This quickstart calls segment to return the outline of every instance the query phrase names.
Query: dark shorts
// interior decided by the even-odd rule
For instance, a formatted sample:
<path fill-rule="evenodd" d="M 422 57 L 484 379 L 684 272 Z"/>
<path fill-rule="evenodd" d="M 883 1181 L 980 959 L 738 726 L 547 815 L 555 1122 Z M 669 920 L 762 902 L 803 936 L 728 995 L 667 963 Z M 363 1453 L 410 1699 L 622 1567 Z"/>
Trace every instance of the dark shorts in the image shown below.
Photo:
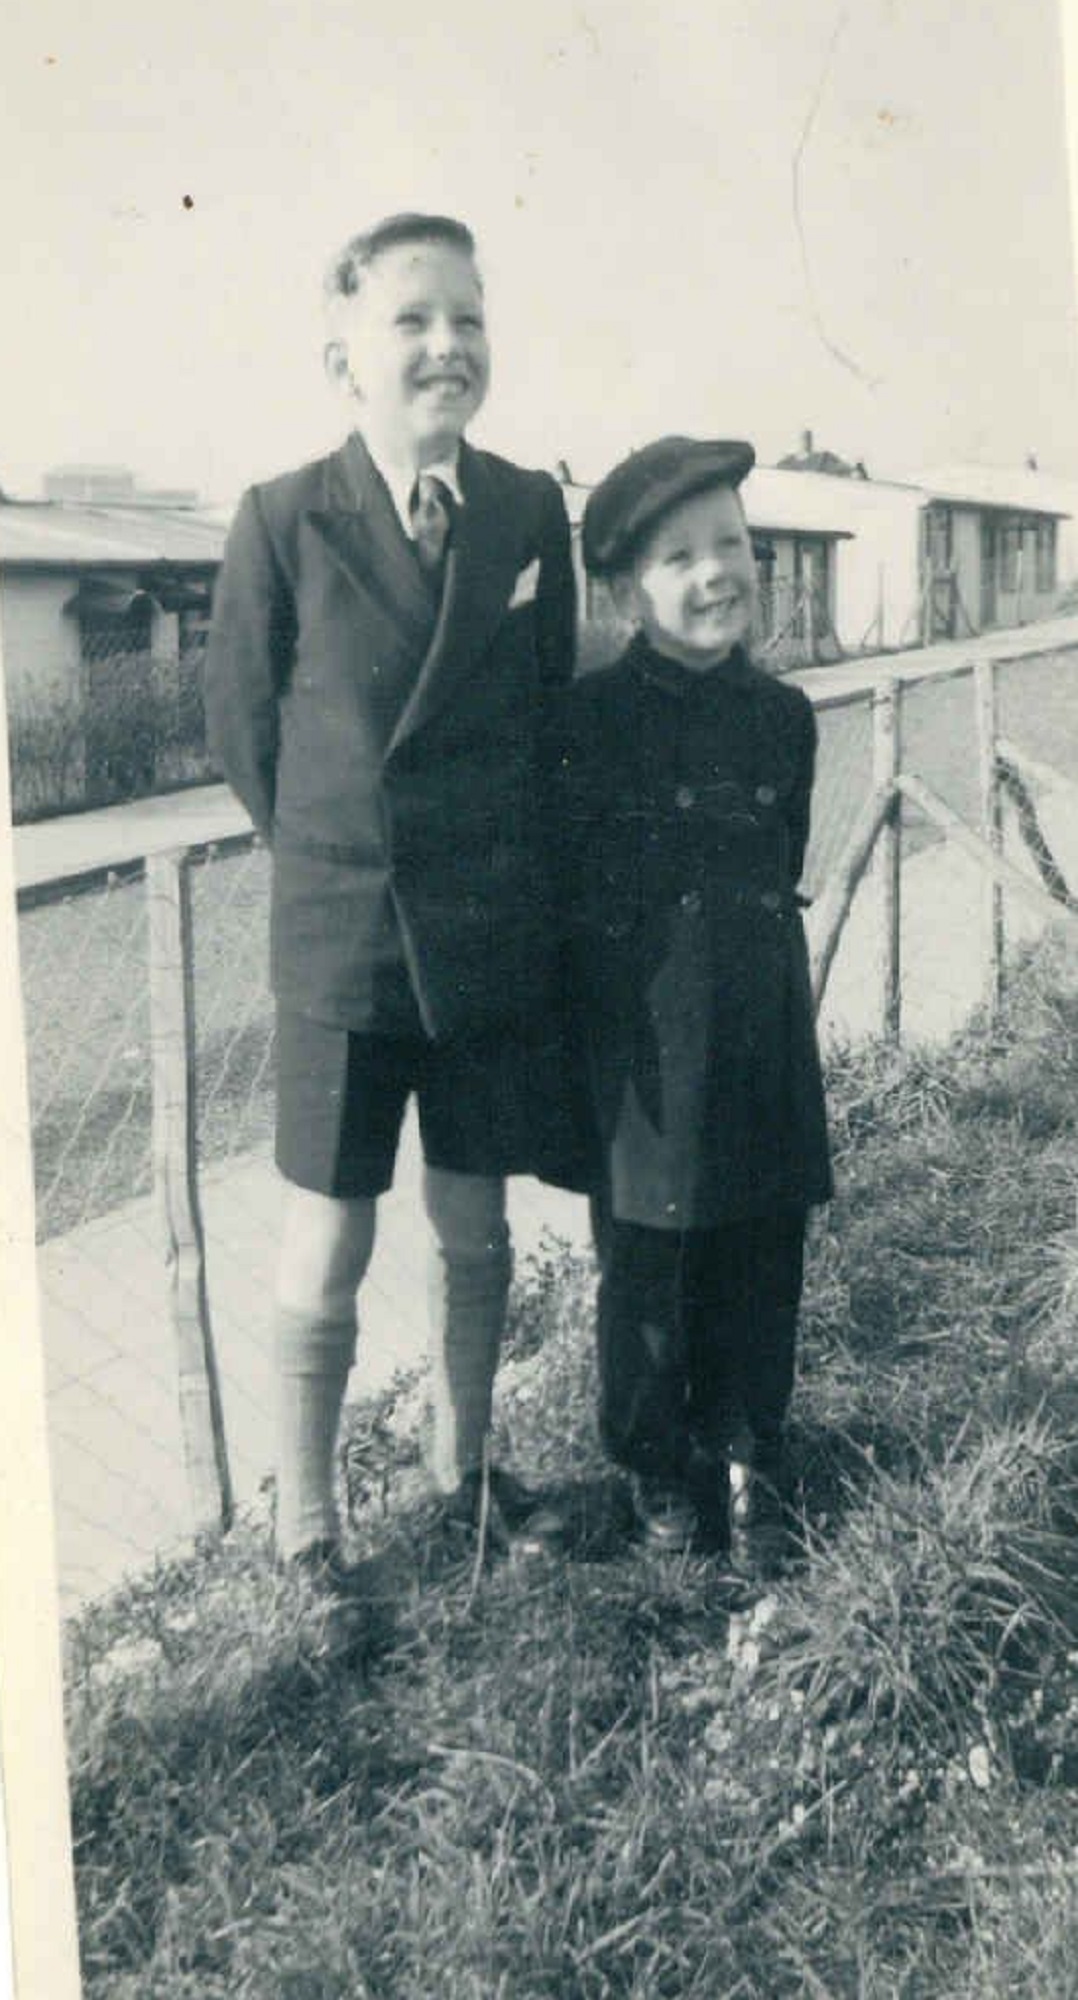
<path fill-rule="evenodd" d="M 341 1198 L 379 1195 L 391 1187 L 401 1127 L 409 1096 L 416 1096 L 424 1159 L 429 1166 L 492 1178 L 524 1173 L 582 1190 L 588 1183 L 587 1136 L 576 1127 L 581 1099 L 566 1064 L 563 1038 L 558 1029 L 540 1022 L 519 1033 L 494 1033 L 436 1042 L 422 1036 L 390 1036 L 359 1033 L 278 1008 L 276 1165 L 288 1180 L 310 1190 Z"/>

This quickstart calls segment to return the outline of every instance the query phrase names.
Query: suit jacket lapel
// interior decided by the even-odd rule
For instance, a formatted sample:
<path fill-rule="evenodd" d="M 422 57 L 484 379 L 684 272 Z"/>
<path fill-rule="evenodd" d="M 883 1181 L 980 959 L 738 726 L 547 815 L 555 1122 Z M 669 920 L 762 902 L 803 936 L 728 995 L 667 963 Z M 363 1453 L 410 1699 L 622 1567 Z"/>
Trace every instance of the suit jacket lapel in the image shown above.
<path fill-rule="evenodd" d="M 362 599 L 374 602 L 385 617 L 413 632 L 421 645 L 429 640 L 431 632 L 430 592 L 399 521 L 391 498 L 361 439 L 355 434 L 327 460 L 324 507 L 310 511 L 310 519 L 334 559 Z"/>
<path fill-rule="evenodd" d="M 397 724 L 390 748 L 421 725 L 449 699 L 467 676 L 478 653 L 483 650 L 506 610 L 515 576 L 519 543 L 519 526 L 500 498 L 490 469 L 480 456 L 462 443 L 459 468 L 464 505 L 457 516 L 446 562 L 443 594 L 437 622 L 417 682 Z"/>

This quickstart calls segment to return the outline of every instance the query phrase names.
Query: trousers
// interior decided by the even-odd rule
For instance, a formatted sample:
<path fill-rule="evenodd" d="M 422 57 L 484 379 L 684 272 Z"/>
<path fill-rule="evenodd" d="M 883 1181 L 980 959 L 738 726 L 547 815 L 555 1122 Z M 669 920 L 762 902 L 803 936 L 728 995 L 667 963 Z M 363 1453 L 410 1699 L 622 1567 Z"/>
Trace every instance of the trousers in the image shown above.
<path fill-rule="evenodd" d="M 600 1433 L 606 1454 L 627 1470 L 663 1479 L 680 1480 L 693 1453 L 722 1454 L 741 1425 L 747 1425 L 758 1448 L 765 1453 L 779 1443 L 793 1387 L 797 1321 L 803 1282 L 806 1209 L 789 1206 L 710 1229 L 669 1231 L 618 1221 L 601 1195 L 591 1207 L 600 1274 L 597 1317 Z"/>

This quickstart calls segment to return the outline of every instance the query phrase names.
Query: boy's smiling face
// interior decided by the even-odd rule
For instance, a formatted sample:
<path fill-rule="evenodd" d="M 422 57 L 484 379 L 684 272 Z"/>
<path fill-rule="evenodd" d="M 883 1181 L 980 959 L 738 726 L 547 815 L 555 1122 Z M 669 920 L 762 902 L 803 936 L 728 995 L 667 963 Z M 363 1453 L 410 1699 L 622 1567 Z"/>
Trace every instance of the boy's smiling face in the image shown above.
<path fill-rule="evenodd" d="M 720 663 L 749 633 L 756 602 L 756 569 L 750 540 L 739 496 L 730 486 L 716 486 L 690 496 L 663 515 L 637 552 L 619 593 L 624 608 L 635 617 L 655 650 L 698 670 Z"/>
<path fill-rule="evenodd" d="M 348 306 L 339 328 L 353 391 L 361 407 L 363 427 L 377 448 L 421 466 L 452 454 L 465 427 L 484 401 L 489 382 L 490 362 L 481 289 L 475 264 L 467 254 L 450 245 L 436 241 L 398 244 L 380 253 L 363 273 L 359 291 Z"/>

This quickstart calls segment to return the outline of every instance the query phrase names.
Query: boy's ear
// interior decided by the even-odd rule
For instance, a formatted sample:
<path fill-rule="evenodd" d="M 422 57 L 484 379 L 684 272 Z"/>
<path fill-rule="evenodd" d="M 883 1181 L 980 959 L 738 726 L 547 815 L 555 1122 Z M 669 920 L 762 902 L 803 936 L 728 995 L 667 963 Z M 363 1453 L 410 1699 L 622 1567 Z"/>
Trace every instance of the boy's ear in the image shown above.
<path fill-rule="evenodd" d="M 607 581 L 609 593 L 618 614 L 626 623 L 636 623 L 638 612 L 634 577 L 631 570 L 623 570 L 610 575 Z"/>
<path fill-rule="evenodd" d="M 346 343 L 340 339 L 331 339 L 325 343 L 323 354 L 324 367 L 328 378 L 334 386 L 347 386 L 349 382 L 349 363 Z"/>

